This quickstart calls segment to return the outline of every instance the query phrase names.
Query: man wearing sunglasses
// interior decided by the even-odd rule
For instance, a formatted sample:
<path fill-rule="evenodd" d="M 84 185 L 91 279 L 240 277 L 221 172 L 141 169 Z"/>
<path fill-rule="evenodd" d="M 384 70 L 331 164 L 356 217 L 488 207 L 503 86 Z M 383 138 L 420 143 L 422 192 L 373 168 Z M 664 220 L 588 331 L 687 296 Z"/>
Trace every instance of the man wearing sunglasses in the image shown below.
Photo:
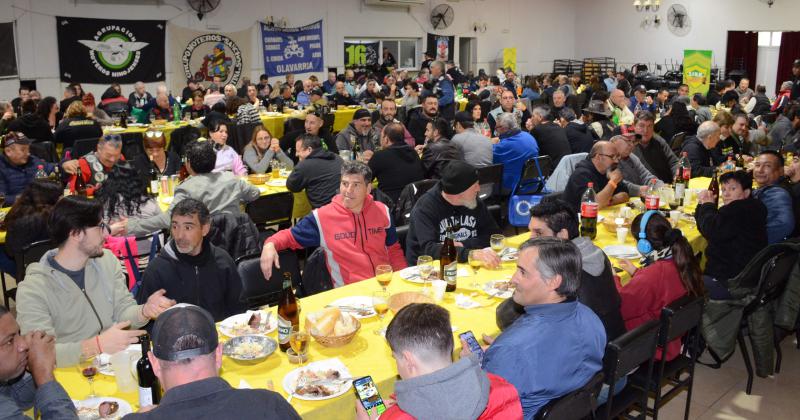
<path fill-rule="evenodd" d="M 634 132 L 634 127 L 623 125 L 618 128 L 621 134 L 613 136 L 610 141 L 614 146 L 619 156 L 618 168 L 623 172 L 623 183 L 629 196 L 635 197 L 644 195 L 651 181 L 655 178 L 657 187 L 661 187 L 665 184 L 655 176 L 644 166 L 639 158 L 632 154 L 642 136 Z"/>
<path fill-rule="evenodd" d="M 596 200 L 600 209 L 629 201 L 629 196 L 623 183 L 623 175 L 619 167 L 619 155 L 614 145 L 607 141 L 597 141 L 585 160 L 579 162 L 570 176 L 563 194 L 563 200 L 578 212 L 582 195 L 586 191 L 588 183 L 593 183 L 593 188 L 596 193 Z"/>
<path fill-rule="evenodd" d="M 110 232 L 108 226 L 102 222 L 103 204 L 97 200 L 91 200 L 78 196 L 68 196 L 60 200 L 53 209 L 48 225 L 52 242 L 56 248 L 49 251 L 37 262 L 28 267 L 25 281 L 19 283 L 17 294 L 17 319 L 23 334 L 33 331 L 42 331 L 56 338 L 56 362 L 59 367 L 75 365 L 83 358 L 94 357 L 101 353 L 113 354 L 135 344 L 144 331 L 139 329 L 175 303 L 172 299 L 167 298 L 163 289 L 152 293 L 143 305 L 138 305 L 128 290 L 120 262 L 114 254 L 103 248 L 105 238 Z"/>

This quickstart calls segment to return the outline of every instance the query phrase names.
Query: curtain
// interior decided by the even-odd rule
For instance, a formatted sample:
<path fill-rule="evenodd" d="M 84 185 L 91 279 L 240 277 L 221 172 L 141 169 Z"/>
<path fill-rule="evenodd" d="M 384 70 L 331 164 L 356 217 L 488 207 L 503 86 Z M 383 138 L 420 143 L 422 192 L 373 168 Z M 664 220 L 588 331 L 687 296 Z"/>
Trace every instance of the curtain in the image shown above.
<path fill-rule="evenodd" d="M 782 33 L 777 72 L 776 86 L 776 90 L 780 90 L 780 85 L 785 81 L 789 81 L 793 79 L 792 73 L 791 71 L 794 60 L 800 59 L 800 32 L 784 32 Z"/>
<path fill-rule="evenodd" d="M 744 70 L 747 76 L 751 81 L 751 88 L 755 88 L 754 81 L 756 80 L 757 66 L 758 42 L 758 32 L 732 31 L 728 31 L 726 59 L 726 64 L 725 71 L 727 73 L 733 70 Z"/>

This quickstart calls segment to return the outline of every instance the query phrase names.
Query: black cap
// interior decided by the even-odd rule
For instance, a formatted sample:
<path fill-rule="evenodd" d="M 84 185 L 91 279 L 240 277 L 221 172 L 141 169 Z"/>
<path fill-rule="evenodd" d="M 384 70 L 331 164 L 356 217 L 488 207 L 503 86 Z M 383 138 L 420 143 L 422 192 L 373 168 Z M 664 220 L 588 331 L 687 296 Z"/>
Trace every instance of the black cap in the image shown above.
<path fill-rule="evenodd" d="M 464 111 L 460 111 L 455 114 L 455 118 L 454 121 L 458 123 L 466 122 L 473 123 L 474 121 L 470 112 Z"/>
<path fill-rule="evenodd" d="M 15 144 L 26 145 L 30 145 L 32 141 L 21 132 L 17 132 L 9 131 L 3 139 L 2 145 L 4 148 Z"/>
<path fill-rule="evenodd" d="M 477 169 L 466 162 L 453 160 L 448 163 L 443 170 L 441 176 L 441 181 L 442 191 L 448 194 L 455 195 L 464 192 L 478 181 L 478 176 Z"/>
<path fill-rule="evenodd" d="M 178 304 L 160 314 L 153 327 L 152 332 L 152 352 L 159 360 L 175 361 L 209 354 L 216 350 L 218 343 L 218 337 L 213 318 L 209 312 L 198 306 L 187 304 Z M 192 340 L 181 340 L 182 338 L 191 336 Z M 183 344 L 178 341 L 185 341 Z"/>
<path fill-rule="evenodd" d="M 310 95 L 312 95 L 323 96 L 323 92 L 322 90 L 318 88 L 315 88 L 310 91 Z"/>
<path fill-rule="evenodd" d="M 357 110 L 356 110 L 353 117 L 353 120 L 357 120 L 363 118 L 371 118 L 372 114 L 367 109 L 361 108 Z"/>

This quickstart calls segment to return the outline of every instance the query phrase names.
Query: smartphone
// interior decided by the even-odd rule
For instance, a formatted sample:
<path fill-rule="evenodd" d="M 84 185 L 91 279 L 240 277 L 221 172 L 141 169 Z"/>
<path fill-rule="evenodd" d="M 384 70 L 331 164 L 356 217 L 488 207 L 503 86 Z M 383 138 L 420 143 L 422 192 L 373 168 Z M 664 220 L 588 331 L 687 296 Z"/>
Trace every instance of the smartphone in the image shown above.
<path fill-rule="evenodd" d="M 467 344 L 471 352 L 477 356 L 480 364 L 482 364 L 484 354 L 483 350 L 472 332 L 473 331 L 467 331 L 459 335 L 460 338 L 464 340 Z"/>
<path fill-rule="evenodd" d="M 368 411 L 374 408 L 377 408 L 377 414 L 381 414 L 386 411 L 386 407 L 371 376 L 364 376 L 353 381 L 354 391 L 361 402 L 364 408 Z"/>

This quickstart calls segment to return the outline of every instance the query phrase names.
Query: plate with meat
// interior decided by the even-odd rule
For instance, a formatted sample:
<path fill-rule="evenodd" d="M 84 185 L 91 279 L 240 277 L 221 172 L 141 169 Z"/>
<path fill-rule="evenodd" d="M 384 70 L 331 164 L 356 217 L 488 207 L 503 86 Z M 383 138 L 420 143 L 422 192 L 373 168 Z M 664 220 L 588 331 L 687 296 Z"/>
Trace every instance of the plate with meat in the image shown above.
<path fill-rule="evenodd" d="M 509 298 L 513 295 L 514 287 L 509 280 L 496 280 L 492 281 L 485 282 L 482 288 L 483 291 L 492 297 L 495 297 L 505 299 Z"/>
<path fill-rule="evenodd" d="M 309 365 L 298 368 L 290 372 L 284 377 L 282 384 L 285 392 L 293 398 L 312 401 L 332 399 L 345 394 L 352 386 L 352 377 L 346 366 L 337 358 L 333 358 L 310 363 Z"/>
<path fill-rule="evenodd" d="M 90 420 L 107 419 L 111 420 L 120 419 L 124 416 L 133 412 L 132 408 L 128 402 L 119 398 L 109 397 L 96 397 L 74 402 L 80 420 Z"/>
<path fill-rule="evenodd" d="M 272 312 L 264 310 L 259 310 L 255 311 L 249 311 L 229 317 L 219 323 L 218 326 L 221 333 L 232 338 L 247 335 L 266 335 L 276 330 L 277 326 L 277 318 Z"/>

